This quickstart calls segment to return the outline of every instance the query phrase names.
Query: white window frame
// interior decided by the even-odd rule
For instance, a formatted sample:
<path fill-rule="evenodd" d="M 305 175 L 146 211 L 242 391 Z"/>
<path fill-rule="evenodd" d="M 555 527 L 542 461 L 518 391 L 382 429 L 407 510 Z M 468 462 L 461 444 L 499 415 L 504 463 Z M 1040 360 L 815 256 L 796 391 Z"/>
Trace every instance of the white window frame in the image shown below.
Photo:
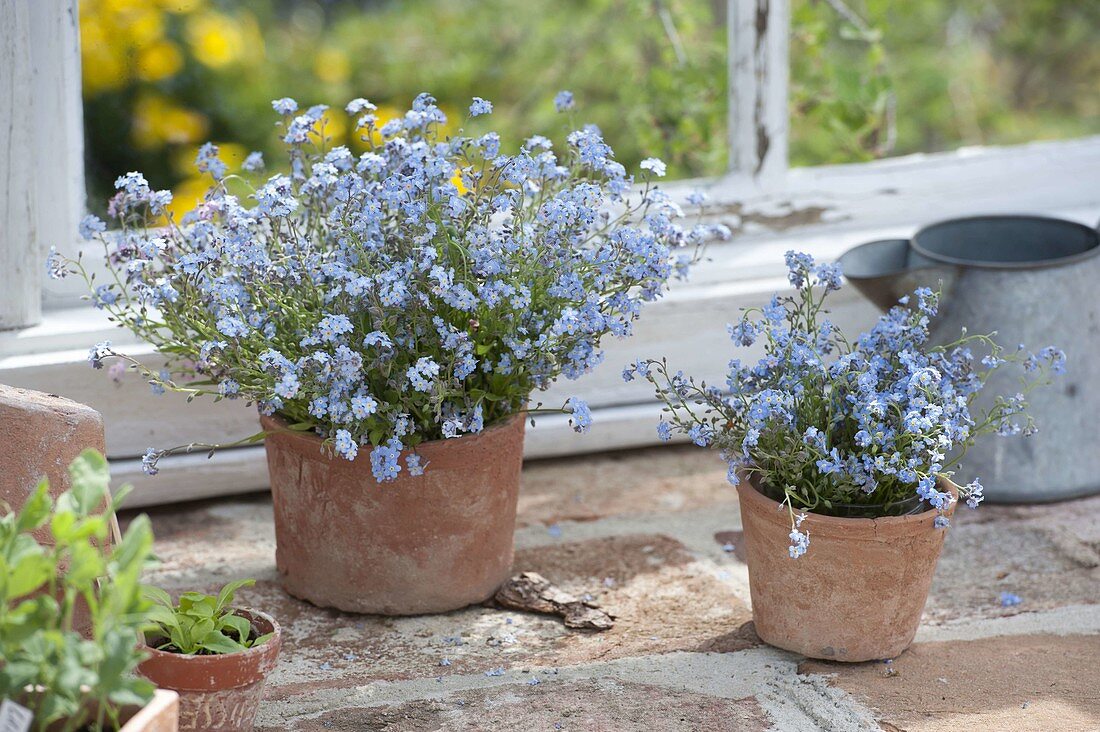
<path fill-rule="evenodd" d="M 608 342 L 606 364 L 580 381 L 557 384 L 540 399 L 551 405 L 574 393 L 586 395 L 594 410 L 595 426 L 589 435 L 575 436 L 563 418 L 542 417 L 527 438 L 528 457 L 554 456 L 653 444 L 660 409 L 644 385 L 620 380 L 620 366 L 640 355 L 667 355 L 678 367 L 720 383 L 727 358 L 725 326 L 743 306 L 756 304 L 784 285 L 782 252 L 798 247 L 826 260 L 865 240 L 909 235 L 923 222 L 974 213 L 1027 212 L 1056 214 L 1095 224 L 1100 211 L 1100 137 L 1006 147 L 969 148 L 848 165 L 788 169 L 789 0 L 728 0 L 729 62 L 729 173 L 718 178 L 670 183 L 667 188 L 677 197 L 701 187 L 710 193 L 715 218 L 738 226 L 734 242 L 713 246 L 689 282 L 676 285 L 666 298 L 648 307 L 632 340 Z M 228 450 L 208 462 L 203 454 L 167 459 L 155 479 L 141 474 L 139 457 L 146 447 L 235 439 L 257 431 L 256 415 L 239 404 L 203 402 L 186 405 L 174 395 L 155 397 L 132 377 L 121 387 L 88 368 L 85 357 L 90 344 L 107 338 L 152 361 L 152 349 L 111 326 L 99 312 L 79 302 L 79 282 L 46 280 L 43 262 L 50 243 L 72 255 L 80 250 L 74 232 L 85 205 L 77 0 L 0 0 L 0 70 L 0 99 L 12 100 L 0 109 L 0 179 L 0 330 L 0 382 L 62 394 L 88 403 L 105 413 L 108 451 L 117 478 L 137 484 L 129 505 L 143 505 L 266 488 L 267 478 L 262 447 Z M 841 326 L 863 327 L 875 316 L 872 307 L 847 290 L 835 302 L 834 318 Z"/>

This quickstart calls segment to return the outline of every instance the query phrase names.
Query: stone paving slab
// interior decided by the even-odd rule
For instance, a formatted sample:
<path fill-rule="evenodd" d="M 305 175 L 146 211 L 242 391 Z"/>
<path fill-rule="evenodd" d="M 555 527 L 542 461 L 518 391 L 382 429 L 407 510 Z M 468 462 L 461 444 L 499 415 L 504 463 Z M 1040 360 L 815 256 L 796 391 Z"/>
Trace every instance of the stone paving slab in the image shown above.
<path fill-rule="evenodd" d="M 834 674 L 834 684 L 872 705 L 884 729 L 912 732 L 944 732 L 948 730 L 1001 730 L 1017 732 L 1094 732 L 1100 728 L 1100 635 L 1031 635 L 1020 637 L 998 637 L 967 641 L 917 643 L 891 664 L 873 663 L 847 665 L 809 660 L 800 666 L 799 673 Z"/>
<path fill-rule="evenodd" d="M 258 495 L 157 509 L 152 514 L 161 566 L 149 578 L 171 591 L 215 589 L 232 578 L 255 576 L 258 585 L 241 591 L 241 601 L 269 610 L 283 623 L 286 643 L 257 722 L 260 730 L 851 730 L 1100 730 L 1100 497 L 1037 507 L 992 506 L 956 514 L 915 646 L 890 664 L 821 664 L 763 645 L 753 632 L 736 494 L 724 481 L 724 467 L 714 457 L 694 448 L 669 447 L 525 465 L 517 529 L 516 571 L 535 570 L 575 595 L 590 595 L 617 617 L 615 629 L 602 633 L 571 631 L 556 619 L 481 605 L 442 615 L 402 618 L 352 615 L 314 607 L 286 595 L 277 584 L 270 498 Z M 1019 595 L 1020 605 L 1002 607 L 1001 591 Z"/>

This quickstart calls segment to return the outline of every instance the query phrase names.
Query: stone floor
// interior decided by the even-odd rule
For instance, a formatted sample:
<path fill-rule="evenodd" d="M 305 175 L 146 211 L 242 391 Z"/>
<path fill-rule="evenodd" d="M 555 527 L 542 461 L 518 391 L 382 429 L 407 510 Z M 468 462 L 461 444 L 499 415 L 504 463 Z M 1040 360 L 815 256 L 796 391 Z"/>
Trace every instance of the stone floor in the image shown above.
<path fill-rule="evenodd" d="M 152 579 L 170 590 L 213 590 L 229 579 L 252 576 L 259 581 L 240 598 L 275 614 L 283 625 L 286 642 L 257 723 L 260 730 L 879 730 L 925 732 L 956 730 L 1100 730 L 1100 498 L 1032 507 L 986 506 L 975 512 L 962 509 L 951 530 L 916 644 L 892 663 L 841 664 L 813 661 L 760 644 L 751 624 L 746 568 L 739 554 L 739 510 L 717 458 L 693 449 L 674 447 L 527 464 L 520 503 L 515 569 L 537 571 L 576 595 L 591 594 L 618 618 L 613 630 L 597 634 L 569 630 L 553 618 L 479 606 L 439 616 L 392 619 L 322 610 L 284 595 L 276 581 L 271 501 L 264 495 L 182 505 L 152 511 L 161 565 Z M 1020 596 L 1019 605 L 1002 607 L 1002 591 Z"/>

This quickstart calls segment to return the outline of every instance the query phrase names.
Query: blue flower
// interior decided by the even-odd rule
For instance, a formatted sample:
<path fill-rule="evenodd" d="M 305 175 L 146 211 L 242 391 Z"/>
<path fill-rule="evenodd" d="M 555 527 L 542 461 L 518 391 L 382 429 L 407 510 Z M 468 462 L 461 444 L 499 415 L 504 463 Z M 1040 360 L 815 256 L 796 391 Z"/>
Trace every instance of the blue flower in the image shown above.
<path fill-rule="evenodd" d="M 469 112 L 472 117 L 489 114 L 493 111 L 493 105 L 488 101 L 479 97 L 474 97 L 472 103 L 469 108 Z"/>
<path fill-rule="evenodd" d="M 396 438 L 391 438 L 386 444 L 375 447 L 371 453 L 372 472 L 377 482 L 386 482 L 395 480 L 401 470 L 398 460 L 402 449 L 402 443 Z"/>
<path fill-rule="evenodd" d="M 151 447 L 149 447 L 142 457 L 142 468 L 144 473 L 151 476 L 155 475 L 159 472 L 158 461 L 162 457 L 162 453 L 158 452 Z"/>
<path fill-rule="evenodd" d="M 664 162 L 657 158 L 650 157 L 643 160 L 640 164 L 640 168 L 651 172 L 658 177 L 663 177 L 666 173 L 666 165 Z"/>
<path fill-rule="evenodd" d="M 97 234 L 106 231 L 106 223 L 97 216 L 90 214 L 84 216 L 81 220 L 78 228 L 80 236 L 85 240 L 90 240 Z"/>
<path fill-rule="evenodd" d="M 225 175 L 227 171 L 227 166 L 218 156 L 218 147 L 212 143 L 208 142 L 200 147 L 195 160 L 196 167 L 199 172 L 208 173 L 216 180 L 221 180 Z"/>
<path fill-rule="evenodd" d="M 334 342 L 341 336 L 352 332 L 353 326 L 350 320 L 346 315 L 340 314 L 331 314 L 323 317 L 316 327 L 313 332 L 313 337 L 320 342 Z"/>
<path fill-rule="evenodd" d="M 672 439 L 672 432 L 671 425 L 663 420 L 662 420 L 657 423 L 656 431 L 659 439 L 666 442 Z"/>
<path fill-rule="evenodd" d="M 708 197 L 707 192 L 697 189 L 689 193 L 686 199 L 689 204 L 697 206 L 701 206 L 707 201 Z"/>
<path fill-rule="evenodd" d="M 171 380 L 171 375 L 166 369 L 160 369 L 156 378 L 149 381 L 151 392 L 155 395 L 163 395 L 166 390 L 166 386 Z"/>
<path fill-rule="evenodd" d="M 592 416 L 588 405 L 586 401 L 574 396 L 569 398 L 566 403 L 565 408 L 571 412 L 570 422 L 574 430 L 579 433 L 587 432 L 590 428 L 592 423 Z"/>
<path fill-rule="evenodd" d="M 410 453 L 406 455 L 406 465 L 410 475 L 413 476 L 420 476 L 424 474 L 424 470 L 427 464 L 421 462 L 421 456 L 415 453 Z"/>
<path fill-rule="evenodd" d="M 252 151 L 245 159 L 242 164 L 242 169 L 248 172 L 259 172 L 265 169 L 265 165 L 262 153 L 258 151 Z"/>
<path fill-rule="evenodd" d="M 351 433 L 345 429 L 338 429 L 334 436 L 334 448 L 336 452 L 348 460 L 354 460 L 358 452 L 358 444 L 354 439 Z"/>
<path fill-rule="evenodd" d="M 287 97 L 286 97 L 272 101 L 272 108 L 281 115 L 290 115 L 295 113 L 298 109 L 298 104 L 294 99 Z"/>
<path fill-rule="evenodd" d="M 808 531 L 804 532 L 798 529 L 805 517 L 804 513 L 795 518 L 795 526 L 789 534 L 790 543 L 789 550 L 789 558 L 796 559 L 805 555 L 809 547 L 810 539 Z"/>
<path fill-rule="evenodd" d="M 1011 607 L 1019 605 L 1022 603 L 1022 598 L 1018 595 L 1014 593 L 1006 591 L 1002 591 L 999 596 L 999 602 L 1002 607 Z"/>
<path fill-rule="evenodd" d="M 842 283 L 842 276 L 840 264 L 827 264 L 823 263 L 817 265 L 814 269 L 814 273 L 817 284 L 826 288 L 826 290 L 840 290 Z"/>
<path fill-rule="evenodd" d="M 227 336 L 235 338 L 243 337 L 249 334 L 250 330 L 248 326 L 241 319 L 234 316 L 226 316 L 219 319 L 216 324 L 218 331 Z"/>
<path fill-rule="evenodd" d="M 46 262 L 46 270 L 48 278 L 57 280 L 65 278 L 69 273 L 64 259 L 57 250 L 56 247 L 51 247 L 48 254 Z"/>
<path fill-rule="evenodd" d="M 563 90 L 558 92 L 554 98 L 554 104 L 557 111 L 562 112 L 573 110 L 575 107 L 574 96 L 571 91 Z"/>
<path fill-rule="evenodd" d="M 371 415 L 376 413 L 378 405 L 377 401 L 369 395 L 358 395 L 351 398 L 351 410 L 354 417 L 361 420 L 366 418 Z"/>
<path fill-rule="evenodd" d="M 642 378 L 648 378 L 650 369 L 649 363 L 640 359 L 623 368 L 622 377 L 625 382 L 630 382 L 634 380 L 635 376 Z"/>
<path fill-rule="evenodd" d="M 702 447 L 706 447 L 710 445 L 713 437 L 713 429 L 708 424 L 695 424 L 688 430 L 688 435 L 695 445 Z"/>
<path fill-rule="evenodd" d="M 434 381 L 440 372 L 440 368 L 439 364 L 429 357 L 420 357 L 414 365 L 408 368 L 406 374 L 412 386 L 416 391 L 425 392 L 431 391 Z"/>
<path fill-rule="evenodd" d="M 103 360 L 108 357 L 116 354 L 112 349 L 112 345 L 110 340 L 106 340 L 98 343 L 89 350 L 88 361 L 95 368 L 100 370 L 103 366 Z"/>

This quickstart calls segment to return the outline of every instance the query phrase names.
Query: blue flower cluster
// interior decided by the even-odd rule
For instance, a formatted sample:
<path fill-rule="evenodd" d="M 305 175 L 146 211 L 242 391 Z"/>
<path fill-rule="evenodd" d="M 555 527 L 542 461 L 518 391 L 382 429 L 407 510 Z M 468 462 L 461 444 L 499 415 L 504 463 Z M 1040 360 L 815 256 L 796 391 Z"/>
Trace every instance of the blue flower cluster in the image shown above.
<path fill-rule="evenodd" d="M 1032 355 L 1022 347 L 1008 354 L 989 336 L 964 334 L 956 343 L 934 347 L 927 344 L 931 319 L 937 314 L 938 294 L 924 287 L 886 313 L 871 330 L 850 343 L 823 314 L 825 296 L 841 287 L 841 272 L 835 264 L 816 264 L 808 254 L 788 252 L 785 259 L 796 296 L 774 296 L 767 305 L 747 311 L 739 322 L 729 326 L 730 337 L 739 347 L 764 342 L 764 356 L 754 366 L 732 360 L 724 389 L 697 383 L 680 372 L 670 372 L 665 361 L 640 361 L 626 367 L 624 379 L 648 378 L 672 415 L 658 424 L 658 436 L 667 441 L 675 428 L 699 446 L 719 448 L 729 465 L 728 478 L 735 486 L 744 474 L 755 474 L 757 481 L 782 495 L 792 520 L 791 557 L 802 556 L 809 546 L 809 533 L 801 530 L 800 510 L 822 513 L 859 506 L 882 516 L 913 495 L 940 512 L 935 526 L 947 527 L 946 513 L 956 498 L 939 484 L 978 436 L 994 432 L 1004 435 L 1035 432 L 1035 425 L 1026 415 L 1026 393 L 1064 370 L 1065 354 L 1052 346 Z M 993 406 L 980 416 L 971 410 L 992 371 L 1011 363 L 1022 365 L 1025 376 L 1021 393 L 995 398 Z M 976 481 L 961 488 L 961 496 L 974 508 L 982 501 L 982 485 Z"/>
<path fill-rule="evenodd" d="M 705 240 L 730 235 L 725 227 L 679 225 L 683 211 L 650 179 L 664 174 L 663 162 L 649 158 L 637 184 L 591 124 L 571 132 L 560 154 L 548 138 L 533 136 L 507 154 L 497 133 L 443 138 L 438 131 L 447 120 L 430 95 L 421 94 L 404 116 L 381 124 L 370 101 L 358 99 L 347 105 L 367 150 L 361 154 L 327 144 L 323 104 L 302 111 L 292 98 L 273 101 L 290 161 L 286 169 L 262 180 L 263 159 L 250 154 L 243 172 L 231 174 L 212 143 L 201 147 L 195 165 L 212 180 L 206 198 L 180 220 L 152 229 L 171 197 L 134 172 L 120 178 L 109 209 L 122 230 L 108 233 L 98 218 L 82 221 L 82 234 L 102 240 L 114 278 L 93 290 L 92 301 L 171 358 L 175 380 L 149 376 L 162 387 L 256 402 L 262 412 L 312 426 L 335 452 L 351 461 L 368 444 L 374 476 L 381 481 L 424 470 L 415 447 L 424 441 L 475 433 L 525 409 L 529 395 L 562 374 L 574 380 L 602 362 L 601 338 L 629 336 L 644 303 L 654 300 L 683 269 L 672 252 L 685 248 L 693 262 Z M 582 399 L 567 403 L 575 430 L 587 431 L 592 417 Z M 469 115 L 491 115 L 492 103 L 475 97 Z M 555 102 L 563 110 L 574 108 L 572 96 L 563 92 Z M 93 366 L 114 352 L 93 351 Z M 88 276 L 81 263 L 69 261 L 72 270 Z"/>

